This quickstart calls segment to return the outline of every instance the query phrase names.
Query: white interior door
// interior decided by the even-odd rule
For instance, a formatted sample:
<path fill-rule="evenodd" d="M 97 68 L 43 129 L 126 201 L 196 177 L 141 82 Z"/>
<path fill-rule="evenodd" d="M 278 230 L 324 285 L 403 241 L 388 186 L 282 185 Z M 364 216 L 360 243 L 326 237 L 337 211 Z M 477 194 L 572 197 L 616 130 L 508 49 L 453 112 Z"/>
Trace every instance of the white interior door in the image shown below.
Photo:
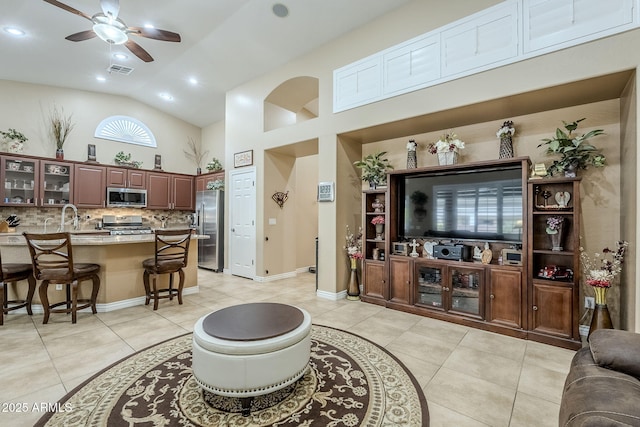
<path fill-rule="evenodd" d="M 230 231 L 229 235 L 231 274 L 254 279 L 256 272 L 256 207 L 255 168 L 238 169 L 230 172 L 230 179 L 231 183 L 229 199 L 230 203 Z"/>

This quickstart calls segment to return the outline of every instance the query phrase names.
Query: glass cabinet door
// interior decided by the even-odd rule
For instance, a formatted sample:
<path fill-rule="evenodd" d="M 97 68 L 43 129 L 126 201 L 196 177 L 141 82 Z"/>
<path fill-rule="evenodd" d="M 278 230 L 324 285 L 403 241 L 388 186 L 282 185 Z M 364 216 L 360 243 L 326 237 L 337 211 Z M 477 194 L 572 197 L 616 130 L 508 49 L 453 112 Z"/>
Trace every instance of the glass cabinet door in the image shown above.
<path fill-rule="evenodd" d="M 35 206 L 37 195 L 37 169 L 38 161 L 19 158 L 6 157 L 2 156 L 2 175 L 4 183 L 1 201 L 3 205 L 30 205 Z"/>
<path fill-rule="evenodd" d="M 482 279 L 484 274 L 484 270 L 478 269 L 463 268 L 450 266 L 451 288 L 451 305 L 450 310 L 480 316 L 480 292 L 482 284 Z"/>
<path fill-rule="evenodd" d="M 443 294 L 444 272 L 444 267 L 419 265 L 417 268 L 417 277 L 418 281 L 417 286 L 416 304 L 423 305 L 434 308 L 443 309 Z"/>
<path fill-rule="evenodd" d="M 71 165 L 64 163 L 45 161 L 43 159 L 41 174 L 42 178 L 41 189 L 42 206 L 56 205 L 63 205 L 70 202 L 71 186 Z"/>

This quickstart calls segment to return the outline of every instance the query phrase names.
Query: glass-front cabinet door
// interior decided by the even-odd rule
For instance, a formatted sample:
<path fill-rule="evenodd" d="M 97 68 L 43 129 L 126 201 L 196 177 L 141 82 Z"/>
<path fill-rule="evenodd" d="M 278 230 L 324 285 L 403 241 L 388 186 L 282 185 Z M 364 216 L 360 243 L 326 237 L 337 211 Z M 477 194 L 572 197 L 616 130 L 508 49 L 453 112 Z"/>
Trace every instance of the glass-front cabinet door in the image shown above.
<path fill-rule="evenodd" d="M 6 156 L 2 156 L 1 179 L 3 183 L 0 203 L 4 206 L 13 206 L 17 205 L 28 206 L 36 206 L 38 197 L 38 188 L 37 184 L 39 179 L 38 160 L 34 160 L 22 158 Z"/>
<path fill-rule="evenodd" d="M 445 272 L 445 267 L 436 265 L 418 263 L 416 267 L 417 288 L 415 304 L 441 310 L 445 308 L 444 294 Z"/>
<path fill-rule="evenodd" d="M 484 268 L 462 267 L 449 265 L 450 282 L 449 291 L 450 291 L 451 299 L 449 310 L 453 312 L 458 312 L 462 314 L 477 316 L 482 316 L 481 292 L 483 288 L 484 274 Z"/>
<path fill-rule="evenodd" d="M 485 271 L 484 267 L 476 267 L 431 261 L 421 260 L 416 262 L 415 272 L 417 281 L 416 286 L 416 295 L 415 304 L 424 307 L 477 318 L 483 318 L 484 312 L 482 301 L 484 300 L 484 280 Z"/>
<path fill-rule="evenodd" d="M 70 164 L 60 162 L 41 160 L 41 179 L 40 188 L 41 200 L 40 202 L 42 206 L 48 206 L 63 205 L 70 202 L 72 191 L 72 177 L 73 169 Z"/>

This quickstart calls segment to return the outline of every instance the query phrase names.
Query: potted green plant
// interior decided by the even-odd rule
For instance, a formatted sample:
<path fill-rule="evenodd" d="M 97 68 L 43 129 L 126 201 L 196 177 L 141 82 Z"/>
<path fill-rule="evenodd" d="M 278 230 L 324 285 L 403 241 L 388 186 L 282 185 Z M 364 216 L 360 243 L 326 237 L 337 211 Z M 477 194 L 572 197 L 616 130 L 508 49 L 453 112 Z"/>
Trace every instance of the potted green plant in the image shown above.
<path fill-rule="evenodd" d="M 214 157 L 211 162 L 208 163 L 206 167 L 209 172 L 216 172 L 220 171 L 224 168 L 223 167 L 221 163 L 218 159 Z"/>
<path fill-rule="evenodd" d="M 10 128 L 6 131 L 0 131 L 0 136 L 2 136 L 2 144 L 4 151 L 15 153 L 19 153 L 23 151 L 24 143 L 28 140 L 23 133 L 19 132 L 16 129 Z"/>
<path fill-rule="evenodd" d="M 603 167 L 605 163 L 606 159 L 599 149 L 592 145 L 588 140 L 605 132 L 601 129 L 592 130 L 582 135 L 577 135 L 573 133 L 585 118 L 583 118 L 570 123 L 564 122 L 564 130 L 557 127 L 554 137 L 543 139 L 541 144 L 537 147 L 546 147 L 545 155 L 560 155 L 560 160 L 554 160 L 552 165 L 547 168 L 547 172 L 551 175 L 564 172 L 567 177 L 575 177 L 577 169 L 587 169 L 588 166 Z"/>
<path fill-rule="evenodd" d="M 354 162 L 354 165 L 362 170 L 361 180 L 368 182 L 371 188 L 375 188 L 379 185 L 386 185 L 386 175 L 387 171 L 394 168 L 389 164 L 389 160 L 383 157 L 387 152 L 379 152 L 374 154 L 370 154 L 366 156 L 362 160 Z"/>
<path fill-rule="evenodd" d="M 142 164 L 142 162 L 133 160 L 131 160 L 131 153 L 125 154 L 122 150 L 115 155 L 114 160 L 118 165 L 122 166 L 126 166 L 135 168 L 139 168 Z"/>

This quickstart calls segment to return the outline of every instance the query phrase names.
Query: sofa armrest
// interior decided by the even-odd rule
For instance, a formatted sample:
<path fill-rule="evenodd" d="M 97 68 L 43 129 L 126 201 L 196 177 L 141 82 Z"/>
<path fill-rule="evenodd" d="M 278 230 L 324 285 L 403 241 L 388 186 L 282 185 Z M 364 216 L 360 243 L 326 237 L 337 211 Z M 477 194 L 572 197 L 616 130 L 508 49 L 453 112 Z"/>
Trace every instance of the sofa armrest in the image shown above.
<path fill-rule="evenodd" d="M 589 337 L 589 342 L 593 360 L 600 366 L 627 374 L 640 379 L 640 334 L 627 331 L 608 329 L 601 329 L 593 332 Z"/>

